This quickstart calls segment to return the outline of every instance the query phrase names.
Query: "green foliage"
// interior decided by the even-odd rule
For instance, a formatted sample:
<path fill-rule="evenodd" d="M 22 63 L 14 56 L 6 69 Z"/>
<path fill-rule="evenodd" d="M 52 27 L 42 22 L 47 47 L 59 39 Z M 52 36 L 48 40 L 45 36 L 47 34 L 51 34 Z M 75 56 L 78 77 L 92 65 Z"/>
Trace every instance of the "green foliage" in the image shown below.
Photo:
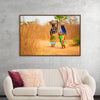
<path fill-rule="evenodd" d="M 67 19 L 67 16 L 58 16 L 60 15 L 53 17 L 59 21 L 63 21 Z"/>
<path fill-rule="evenodd" d="M 29 24 L 30 23 L 35 23 L 32 21 L 28 21 L 27 23 Z"/>
<path fill-rule="evenodd" d="M 73 43 L 72 46 L 79 46 L 80 44 L 80 36 L 77 36 L 77 37 L 73 39 Z"/>
<path fill-rule="evenodd" d="M 74 44 L 75 46 L 79 46 L 80 44 L 80 36 L 77 36 L 77 37 L 73 39 Z"/>

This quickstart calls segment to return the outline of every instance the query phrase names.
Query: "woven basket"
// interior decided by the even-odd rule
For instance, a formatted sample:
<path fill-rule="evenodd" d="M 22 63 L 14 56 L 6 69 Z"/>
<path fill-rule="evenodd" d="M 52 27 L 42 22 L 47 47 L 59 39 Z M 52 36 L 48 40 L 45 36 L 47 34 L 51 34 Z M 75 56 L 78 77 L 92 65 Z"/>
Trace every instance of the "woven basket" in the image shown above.
<path fill-rule="evenodd" d="M 61 21 L 60 20 L 59 24 L 63 25 L 67 23 L 65 21 Z"/>
<path fill-rule="evenodd" d="M 57 24 L 57 20 L 52 20 L 48 23 L 53 24 Z"/>

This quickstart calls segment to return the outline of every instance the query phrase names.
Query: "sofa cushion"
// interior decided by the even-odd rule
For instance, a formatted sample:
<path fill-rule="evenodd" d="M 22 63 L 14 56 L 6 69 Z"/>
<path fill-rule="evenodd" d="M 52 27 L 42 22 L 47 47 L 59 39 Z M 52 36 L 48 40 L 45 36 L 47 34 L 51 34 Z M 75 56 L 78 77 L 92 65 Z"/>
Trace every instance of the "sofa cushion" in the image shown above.
<path fill-rule="evenodd" d="M 13 89 L 13 91 L 12 91 L 15 96 L 26 96 L 24 95 L 29 96 L 33 96 L 37 95 L 37 88 L 35 87 L 22 87 L 18 88 Z"/>
<path fill-rule="evenodd" d="M 78 89 L 70 88 L 64 88 L 63 91 L 63 95 L 66 96 L 80 96 L 77 90 Z"/>
<path fill-rule="evenodd" d="M 62 87 L 40 87 L 36 90 L 38 91 L 38 95 L 43 96 L 60 96 L 64 93 L 62 93 L 63 91 Z"/>

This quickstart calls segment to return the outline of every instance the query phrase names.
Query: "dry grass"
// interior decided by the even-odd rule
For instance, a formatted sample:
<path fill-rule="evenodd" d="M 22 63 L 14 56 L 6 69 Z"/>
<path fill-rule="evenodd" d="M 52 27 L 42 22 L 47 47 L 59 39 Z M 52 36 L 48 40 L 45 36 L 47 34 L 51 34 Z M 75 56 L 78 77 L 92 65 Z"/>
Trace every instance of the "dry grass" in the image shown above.
<path fill-rule="evenodd" d="M 80 25 L 78 24 L 73 24 L 69 25 L 71 24 L 66 24 L 65 27 L 67 31 L 66 39 L 73 39 L 78 36 L 80 35 Z"/>
<path fill-rule="evenodd" d="M 20 25 L 20 55 L 39 55 L 40 46 L 39 45 L 39 41 L 42 40 L 48 40 L 49 42 L 50 37 L 50 33 L 51 25 L 47 24 L 43 25 L 40 25 L 36 23 L 35 24 L 31 23 L 27 24 L 24 24 Z M 80 35 L 80 25 L 78 24 L 73 24 L 69 25 L 71 24 L 66 24 L 65 27 L 67 31 L 66 39 L 72 39 L 79 35 Z M 59 31 L 60 27 L 60 25 L 58 28 Z"/>

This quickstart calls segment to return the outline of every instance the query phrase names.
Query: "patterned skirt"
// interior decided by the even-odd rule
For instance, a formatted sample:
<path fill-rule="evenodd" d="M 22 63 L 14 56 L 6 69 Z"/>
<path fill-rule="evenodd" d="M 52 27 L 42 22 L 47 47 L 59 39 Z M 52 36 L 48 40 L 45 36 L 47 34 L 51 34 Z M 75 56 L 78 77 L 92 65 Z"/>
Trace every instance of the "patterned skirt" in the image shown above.
<path fill-rule="evenodd" d="M 59 36 L 60 42 L 62 46 L 62 47 L 66 44 L 65 35 L 66 34 L 60 34 Z"/>
<path fill-rule="evenodd" d="M 56 34 L 52 34 L 50 37 L 50 43 L 52 44 L 56 44 L 56 39 L 57 41 L 56 36 Z"/>

